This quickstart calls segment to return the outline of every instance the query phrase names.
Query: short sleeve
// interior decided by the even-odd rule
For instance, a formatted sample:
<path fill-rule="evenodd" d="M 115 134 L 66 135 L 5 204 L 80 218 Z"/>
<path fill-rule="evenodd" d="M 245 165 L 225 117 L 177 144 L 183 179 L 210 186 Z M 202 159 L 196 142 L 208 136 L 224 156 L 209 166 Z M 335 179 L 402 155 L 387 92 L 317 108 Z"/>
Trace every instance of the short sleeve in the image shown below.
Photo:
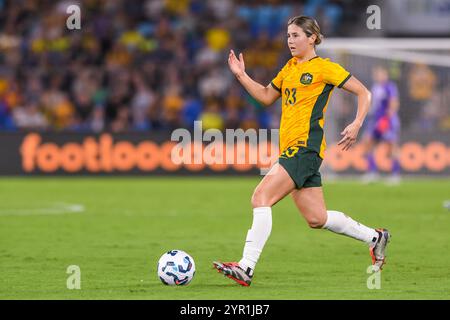
<path fill-rule="evenodd" d="M 281 91 L 283 80 L 285 76 L 285 72 L 286 66 L 284 66 L 278 73 L 276 77 L 270 83 L 272 87 L 280 93 L 281 93 Z"/>
<path fill-rule="evenodd" d="M 328 62 L 328 63 L 325 67 L 323 72 L 324 80 L 325 83 L 331 84 L 340 88 L 346 83 L 351 76 L 351 75 L 348 71 L 338 64 L 333 62 Z"/>

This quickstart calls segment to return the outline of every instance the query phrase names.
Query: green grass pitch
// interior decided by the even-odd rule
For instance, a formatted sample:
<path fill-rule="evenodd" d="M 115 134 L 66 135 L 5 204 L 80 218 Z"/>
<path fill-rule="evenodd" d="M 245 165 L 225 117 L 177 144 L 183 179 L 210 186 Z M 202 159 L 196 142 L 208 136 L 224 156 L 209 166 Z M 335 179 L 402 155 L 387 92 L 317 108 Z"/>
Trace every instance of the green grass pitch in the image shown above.
<path fill-rule="evenodd" d="M 367 247 L 363 243 L 323 230 L 310 230 L 288 196 L 273 208 L 273 230 L 256 270 L 252 286 L 247 288 L 241 287 L 212 269 L 212 260 L 233 261 L 241 257 L 245 237 L 252 220 L 250 201 L 252 191 L 259 181 L 258 177 L 226 178 L 104 178 L 0 178 L 0 299 L 287 299 L 450 299 L 450 212 L 442 206 L 443 201 L 450 198 L 450 180 L 406 180 L 399 186 L 389 187 L 381 183 L 366 185 L 351 181 L 325 182 L 324 190 L 328 208 L 342 211 L 368 226 L 387 227 L 393 235 L 388 251 L 387 263 L 381 275 L 381 289 L 367 289 L 367 269 L 371 262 Z M 162 284 L 156 274 L 157 262 L 162 253 L 171 249 L 182 249 L 192 255 L 196 263 L 196 275 L 191 284 L 185 287 L 167 287 Z M 70 290 L 66 288 L 67 268 L 75 264 L 81 269 L 81 290 Z"/>

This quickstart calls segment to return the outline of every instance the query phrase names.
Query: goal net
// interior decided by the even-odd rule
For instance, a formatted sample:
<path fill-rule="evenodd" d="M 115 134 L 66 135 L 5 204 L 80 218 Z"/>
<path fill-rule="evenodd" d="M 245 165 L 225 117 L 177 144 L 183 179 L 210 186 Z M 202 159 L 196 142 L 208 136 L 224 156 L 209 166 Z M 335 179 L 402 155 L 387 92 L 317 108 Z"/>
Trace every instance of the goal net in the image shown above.
<path fill-rule="evenodd" d="M 399 155 L 403 173 L 450 174 L 450 38 L 385 38 L 381 39 L 361 38 L 331 38 L 325 40 L 318 48 L 318 54 L 342 65 L 370 89 L 374 83 L 373 73 L 376 66 L 384 66 L 388 72 L 390 80 L 397 85 L 399 99 L 399 115 L 401 126 L 399 138 Z M 367 165 L 361 144 L 354 147 L 351 152 L 343 153 L 335 144 L 340 138 L 340 131 L 353 120 L 356 113 L 357 104 L 356 97 L 336 89 L 326 115 L 326 131 L 328 146 L 328 153 L 323 167 L 327 173 L 351 172 L 355 173 L 364 172 Z M 389 171 L 390 165 L 385 146 L 381 145 L 376 151 L 376 159 L 381 171 Z M 360 133 L 359 142 L 364 135 L 364 126 Z"/>

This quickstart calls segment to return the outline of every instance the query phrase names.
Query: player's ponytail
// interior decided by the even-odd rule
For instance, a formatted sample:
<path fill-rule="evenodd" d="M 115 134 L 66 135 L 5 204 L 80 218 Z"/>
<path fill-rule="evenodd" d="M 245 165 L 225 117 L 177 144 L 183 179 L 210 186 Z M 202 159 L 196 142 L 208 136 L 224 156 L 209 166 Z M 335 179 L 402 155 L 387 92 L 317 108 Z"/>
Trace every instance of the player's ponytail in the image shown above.
<path fill-rule="evenodd" d="M 295 24 L 303 30 L 307 36 L 309 38 L 312 34 L 316 35 L 316 39 L 314 43 L 315 45 L 319 45 L 322 42 L 323 36 L 321 33 L 319 25 L 316 20 L 310 17 L 306 16 L 297 16 L 289 19 L 287 25 Z"/>

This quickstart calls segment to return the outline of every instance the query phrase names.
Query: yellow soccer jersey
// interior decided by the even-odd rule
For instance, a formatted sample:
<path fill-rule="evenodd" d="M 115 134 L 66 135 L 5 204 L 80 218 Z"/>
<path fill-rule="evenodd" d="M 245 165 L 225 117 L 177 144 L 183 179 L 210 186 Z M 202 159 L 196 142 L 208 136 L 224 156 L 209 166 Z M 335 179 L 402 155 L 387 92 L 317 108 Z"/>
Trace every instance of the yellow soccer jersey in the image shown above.
<path fill-rule="evenodd" d="M 282 99 L 282 111 L 280 127 L 280 153 L 284 152 L 287 148 L 294 146 L 306 147 L 319 153 L 320 157 L 323 158 L 326 145 L 323 129 L 324 123 L 324 117 L 331 94 L 335 86 L 342 87 L 351 76 L 351 74 L 338 64 L 317 56 L 308 61 L 300 62 L 294 57 L 290 59 L 278 74 L 271 82 L 272 87 L 281 93 Z"/>

